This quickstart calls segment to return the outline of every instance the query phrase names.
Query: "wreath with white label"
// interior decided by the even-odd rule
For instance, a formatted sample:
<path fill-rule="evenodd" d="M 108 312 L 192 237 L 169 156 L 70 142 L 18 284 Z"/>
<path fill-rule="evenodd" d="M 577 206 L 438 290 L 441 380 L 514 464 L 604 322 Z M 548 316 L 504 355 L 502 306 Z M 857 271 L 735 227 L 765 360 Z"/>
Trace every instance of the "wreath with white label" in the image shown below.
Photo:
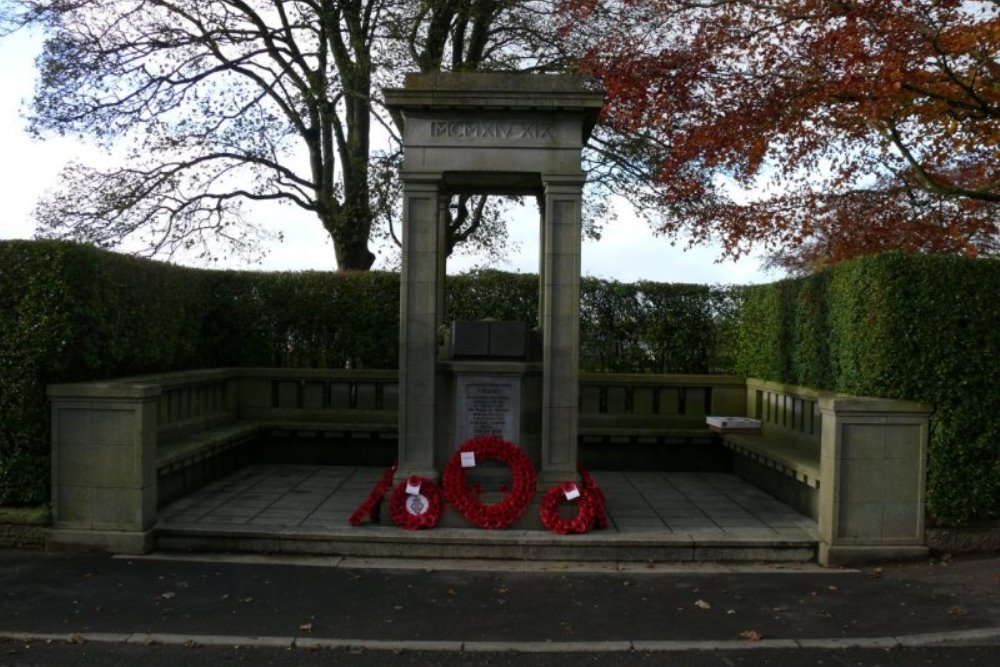
<path fill-rule="evenodd" d="M 389 502 L 389 513 L 393 520 L 399 527 L 411 530 L 430 529 L 435 527 L 443 511 L 443 503 L 441 490 L 433 480 L 414 475 L 398 483 L 394 489 Z"/>
<path fill-rule="evenodd" d="M 397 462 L 393 462 L 384 472 L 369 495 L 348 519 L 351 526 L 359 526 L 366 518 L 375 523 L 380 523 L 381 504 L 385 494 L 391 486 L 393 478 L 397 468 Z"/>
<path fill-rule="evenodd" d="M 580 534 L 589 532 L 594 526 L 596 519 L 596 505 L 594 495 L 584 487 L 574 482 L 568 482 L 551 487 L 540 500 L 539 512 L 541 520 L 544 526 L 551 531 L 558 534 Z M 570 519 L 564 518 L 560 513 L 559 508 L 566 503 L 573 503 L 577 510 L 575 516 Z"/>
<path fill-rule="evenodd" d="M 473 524 L 482 528 L 493 529 L 505 528 L 520 518 L 536 494 L 537 474 L 530 460 L 521 447 L 495 436 L 480 436 L 471 439 L 462 445 L 447 463 L 442 477 L 445 498 L 460 514 Z M 468 471 L 485 460 L 494 460 L 507 464 L 512 470 L 511 489 L 500 502 L 492 504 L 482 504 L 468 484 Z"/>

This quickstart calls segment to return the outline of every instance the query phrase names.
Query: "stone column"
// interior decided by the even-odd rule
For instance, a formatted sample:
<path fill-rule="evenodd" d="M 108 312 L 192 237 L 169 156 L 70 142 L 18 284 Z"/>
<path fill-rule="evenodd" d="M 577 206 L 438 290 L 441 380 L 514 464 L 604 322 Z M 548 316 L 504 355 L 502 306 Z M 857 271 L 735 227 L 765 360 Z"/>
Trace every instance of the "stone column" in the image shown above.
<path fill-rule="evenodd" d="M 537 315 L 539 330 L 543 326 L 545 309 L 544 293 L 545 277 L 545 247 L 546 227 L 545 204 L 546 200 L 544 194 L 537 196 L 537 202 L 539 213 L 539 255 L 538 259 L 539 263 L 538 274 L 539 281 L 538 288 L 538 310 Z"/>
<path fill-rule="evenodd" d="M 542 175 L 545 188 L 542 301 L 544 308 L 541 325 L 543 333 L 542 441 L 541 481 L 545 482 L 576 478 L 577 453 L 579 373 L 579 322 L 582 189 L 586 175 L 578 174 Z"/>
<path fill-rule="evenodd" d="M 437 279 L 436 300 L 437 322 L 438 327 L 445 325 L 446 311 L 446 304 L 447 233 L 449 208 L 451 200 L 450 194 L 446 192 L 438 192 L 438 218 L 436 275 Z"/>
<path fill-rule="evenodd" d="M 403 172 L 401 176 L 403 184 L 402 261 L 400 282 L 399 419 L 399 476 L 417 474 L 432 478 L 438 477 L 434 465 L 436 376 L 437 337 L 441 303 L 439 254 L 441 250 L 440 191 L 440 174 Z"/>

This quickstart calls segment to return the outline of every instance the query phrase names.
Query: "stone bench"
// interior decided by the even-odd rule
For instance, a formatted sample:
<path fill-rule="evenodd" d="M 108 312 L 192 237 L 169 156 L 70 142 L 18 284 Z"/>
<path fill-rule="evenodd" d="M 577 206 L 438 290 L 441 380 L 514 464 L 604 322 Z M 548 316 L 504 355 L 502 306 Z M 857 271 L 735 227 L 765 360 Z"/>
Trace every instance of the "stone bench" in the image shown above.
<path fill-rule="evenodd" d="M 743 411 L 745 384 L 742 378 L 722 375 L 674 375 L 583 373 L 580 380 L 580 404 L 578 433 L 582 442 L 619 442 L 627 440 L 650 442 L 665 438 L 712 437 L 705 423 L 705 415 L 734 410 Z"/>
<path fill-rule="evenodd" d="M 397 426 L 396 372 L 298 369 L 211 369 L 93 382 L 50 386 L 48 392 L 52 407 L 52 526 L 48 541 L 122 552 L 148 551 L 157 509 L 248 462 L 247 448 L 256 442 L 290 436 L 340 440 L 355 437 L 395 439 Z"/>
<path fill-rule="evenodd" d="M 723 375 L 671 375 L 596 373 L 582 373 L 580 381 L 580 405 L 578 431 L 580 460 L 594 469 L 625 469 L 650 468 L 698 470 L 723 470 L 730 464 L 705 423 L 705 416 L 714 412 L 743 412 L 745 400 L 745 384 L 742 378 Z"/>
<path fill-rule="evenodd" d="M 819 562 L 829 566 L 858 562 L 926 556 L 924 508 L 928 427 L 931 406 L 908 401 L 840 395 L 799 387 L 747 379 L 745 416 L 761 420 L 761 434 L 722 433 L 723 444 L 735 453 L 734 472 L 816 520 L 820 537 Z"/>
<path fill-rule="evenodd" d="M 746 415 L 761 420 L 761 432 L 757 434 L 735 431 L 720 434 L 723 445 L 734 452 L 733 471 L 811 518 L 819 519 L 819 492 L 821 473 L 820 413 L 817 393 L 803 387 L 781 387 L 751 380 L 746 391 Z"/>

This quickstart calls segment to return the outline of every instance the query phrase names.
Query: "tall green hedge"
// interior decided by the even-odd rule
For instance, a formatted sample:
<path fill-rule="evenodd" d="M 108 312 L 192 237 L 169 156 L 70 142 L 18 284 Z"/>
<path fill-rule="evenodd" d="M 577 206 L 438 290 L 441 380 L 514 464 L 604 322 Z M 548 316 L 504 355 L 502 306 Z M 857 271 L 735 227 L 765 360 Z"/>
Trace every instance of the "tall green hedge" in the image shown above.
<path fill-rule="evenodd" d="M 740 288 L 684 284 L 668 284 L 648 282 L 626 283 L 586 278 L 581 283 L 581 365 L 584 369 L 598 371 L 676 373 L 709 373 L 729 370 L 733 363 L 729 346 L 732 328 L 738 316 L 741 294 Z"/>
<path fill-rule="evenodd" d="M 48 455 L 46 384 L 202 367 L 237 366 L 394 368 L 398 365 L 399 279 L 395 273 L 264 273 L 196 270 L 119 255 L 81 245 L 57 242 L 0 241 L 0 504 L 34 504 L 47 499 Z M 727 363 L 726 337 L 716 328 L 730 326 L 739 291 L 686 285 L 622 284 L 589 279 L 582 284 L 582 364 L 587 370 L 703 372 Z M 448 318 L 456 320 L 491 318 L 525 321 L 537 326 L 538 276 L 485 271 L 446 279 Z"/>
<path fill-rule="evenodd" d="M 1000 515 L 1000 336 L 1000 261 L 884 254 L 851 262 L 805 278 L 740 289 L 585 279 L 581 287 L 581 366 L 587 370 L 693 373 L 736 370 L 747 375 L 855 394 L 912 399 L 933 403 L 928 500 L 932 515 L 945 522 Z M 38 504 L 48 496 L 48 417 L 45 384 L 190 368 L 240 365 L 393 368 L 398 364 L 398 275 L 389 273 L 256 273 L 193 270 L 59 242 L 0 241 L 0 504 Z M 537 326 L 538 276 L 486 271 L 447 279 L 447 306 L 450 319 L 517 319 Z"/>
<path fill-rule="evenodd" d="M 953 257 L 890 254 L 859 259 L 808 277 L 746 288 L 744 310 L 738 339 L 737 369 L 747 375 L 853 394 L 917 400 L 933 403 L 928 479 L 928 505 L 933 517 L 942 522 L 958 522 L 975 517 L 1000 517 L 1000 261 L 993 259 L 972 260 Z"/>
<path fill-rule="evenodd" d="M 48 463 L 47 412 L 44 391 L 46 383 L 206 365 L 209 360 L 199 344 L 204 306 L 201 273 L 115 255 L 90 248 L 62 243 L 0 242 L 0 503 L 33 503 L 47 496 Z"/>

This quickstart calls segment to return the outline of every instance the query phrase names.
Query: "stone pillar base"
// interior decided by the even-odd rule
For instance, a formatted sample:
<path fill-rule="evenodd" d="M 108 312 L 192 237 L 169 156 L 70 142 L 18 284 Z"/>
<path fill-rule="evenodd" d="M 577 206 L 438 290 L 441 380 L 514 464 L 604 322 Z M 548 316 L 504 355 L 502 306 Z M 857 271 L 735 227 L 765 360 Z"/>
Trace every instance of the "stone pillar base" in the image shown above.
<path fill-rule="evenodd" d="M 928 559 L 930 551 L 928 547 L 916 545 L 882 546 L 832 546 L 821 541 L 817 557 L 819 564 L 828 567 L 842 567 L 856 565 L 861 565 L 908 560 Z"/>
<path fill-rule="evenodd" d="M 46 546 L 47 550 L 82 550 L 134 555 L 149 553 L 153 550 L 155 535 L 154 530 L 136 531 L 117 531 L 83 530 L 52 528 L 47 533 Z"/>

